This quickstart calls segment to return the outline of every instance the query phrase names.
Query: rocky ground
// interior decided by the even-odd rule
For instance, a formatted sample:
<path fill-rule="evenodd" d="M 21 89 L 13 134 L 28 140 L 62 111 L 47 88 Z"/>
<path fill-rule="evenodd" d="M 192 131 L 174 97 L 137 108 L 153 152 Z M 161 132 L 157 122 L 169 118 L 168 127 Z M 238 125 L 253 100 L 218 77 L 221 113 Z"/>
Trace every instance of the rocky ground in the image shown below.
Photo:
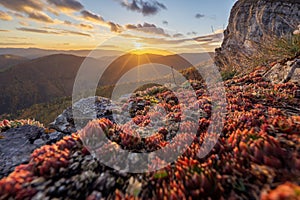
<path fill-rule="evenodd" d="M 204 150 L 200 147 L 204 141 L 214 138 L 217 129 L 207 129 L 212 122 L 212 112 L 217 96 L 211 96 L 203 84 L 197 81 L 191 82 L 197 95 L 195 101 L 181 104 L 172 92 L 162 87 L 154 87 L 134 95 L 118 110 L 111 109 L 106 99 L 97 98 L 96 102 L 106 102 L 97 111 L 98 119 L 90 122 L 81 130 L 75 132 L 74 120 L 67 110 L 51 125 L 58 131 L 52 132 L 47 129 L 29 125 L 13 128 L 3 125 L 0 142 L 1 162 L 5 162 L 0 185 L 0 199 L 146 199 L 281 199 L 299 199 L 300 169 L 300 100 L 297 94 L 300 88 L 298 83 L 275 83 L 264 77 L 265 68 L 259 68 L 249 75 L 225 81 L 226 96 L 227 100 L 226 109 L 216 115 L 218 120 L 225 113 L 224 125 L 215 145 L 210 153 L 202 158 L 198 156 Z M 196 130 L 191 143 L 176 160 L 160 170 L 144 173 L 129 173 L 132 160 L 124 156 L 125 170 L 117 170 L 118 166 L 107 167 L 95 157 L 100 150 L 103 155 L 109 154 L 104 161 L 117 162 L 118 155 L 109 152 L 117 148 L 138 153 L 153 152 L 161 149 L 163 154 L 168 149 L 176 153 L 176 147 L 186 140 L 186 135 L 177 133 L 189 133 Z M 101 138 L 103 133 L 110 142 L 102 145 L 101 148 L 85 148 L 93 145 L 89 137 Z M 164 162 L 159 156 L 149 164 L 149 171 Z M 189 115 L 183 112 L 186 108 L 198 111 Z M 183 98 L 192 99 L 188 94 L 179 93 Z M 125 118 L 118 114 L 126 111 L 129 115 Z M 213 91 L 219 91 L 221 86 L 216 84 Z M 60 141 L 58 133 L 67 135 Z M 10 140 L 16 142 L 13 148 L 11 145 Z M 19 153 L 13 153 L 20 145 Z M 153 127 L 162 127 L 156 132 Z M 112 114 L 117 118 L 111 118 Z"/>
<path fill-rule="evenodd" d="M 1 136 L 3 137 L 0 141 L 0 151 L 1 155 L 0 166 L 0 179 L 12 172 L 16 166 L 24 163 L 28 163 L 30 159 L 30 154 L 36 149 L 47 144 L 51 144 L 57 142 L 65 136 L 61 133 L 57 132 L 46 134 L 44 128 L 30 125 L 24 125 L 19 127 L 10 129 L 2 133 Z"/>

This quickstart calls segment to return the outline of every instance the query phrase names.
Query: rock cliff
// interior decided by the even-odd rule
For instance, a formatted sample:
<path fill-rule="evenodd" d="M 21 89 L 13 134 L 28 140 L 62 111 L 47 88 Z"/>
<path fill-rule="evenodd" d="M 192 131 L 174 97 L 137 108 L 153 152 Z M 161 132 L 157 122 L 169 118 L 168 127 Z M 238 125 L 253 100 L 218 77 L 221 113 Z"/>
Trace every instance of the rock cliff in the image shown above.
<path fill-rule="evenodd" d="M 221 48 L 216 49 L 216 58 L 215 56 L 216 63 L 220 68 L 233 67 L 236 69 L 240 69 L 244 67 L 245 63 L 241 62 L 241 58 L 250 58 L 258 49 L 260 44 L 267 38 L 275 35 L 280 37 L 284 35 L 291 34 L 300 23 L 300 0 L 287 0 L 283 1 L 279 0 L 238 0 L 232 9 L 231 12 L 228 26 L 224 32 L 224 39 Z"/>

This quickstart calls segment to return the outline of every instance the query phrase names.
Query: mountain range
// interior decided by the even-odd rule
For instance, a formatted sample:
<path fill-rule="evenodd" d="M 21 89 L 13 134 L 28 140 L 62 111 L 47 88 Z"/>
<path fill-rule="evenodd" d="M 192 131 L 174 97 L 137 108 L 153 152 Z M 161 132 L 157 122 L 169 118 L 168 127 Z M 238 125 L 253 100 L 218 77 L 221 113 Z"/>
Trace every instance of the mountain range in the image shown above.
<path fill-rule="evenodd" d="M 207 54 L 200 54 L 170 55 L 166 56 L 151 54 L 138 55 L 134 54 L 125 54 L 117 58 L 114 56 L 103 56 L 99 58 L 84 57 L 68 54 L 58 54 L 48 55 L 33 59 L 27 57 L 11 55 L 0 55 L 0 84 L 1 89 L 0 98 L 0 114 L 9 113 L 14 113 L 18 110 L 26 108 L 38 103 L 46 103 L 58 98 L 72 96 L 74 82 L 78 71 L 82 63 L 89 66 L 92 74 L 102 69 L 103 72 L 105 66 L 108 66 L 99 82 L 99 86 L 115 84 L 122 75 L 139 65 L 147 63 L 158 63 L 161 65 L 173 66 L 177 71 L 191 66 L 196 59 L 207 59 Z M 191 62 L 185 61 L 182 57 L 186 58 Z M 164 74 L 171 73 L 167 69 Z M 146 74 L 142 79 L 147 79 Z M 151 70 L 145 73 L 151 74 Z"/>
<path fill-rule="evenodd" d="M 11 67 L 20 63 L 22 63 L 29 60 L 28 58 L 20 56 L 18 56 L 10 54 L 6 54 L 4 55 L 0 55 L 0 72 L 3 71 L 4 71 Z"/>
<path fill-rule="evenodd" d="M 34 48 L 0 48 L 0 55 L 5 55 L 7 54 L 16 55 L 30 59 L 34 59 L 45 56 L 57 54 L 69 54 L 82 57 L 88 57 L 99 58 L 109 56 L 118 56 L 122 54 L 124 52 L 113 50 L 97 50 L 99 49 L 91 50 L 53 50 Z M 90 53 L 93 52 L 92 54 Z"/>

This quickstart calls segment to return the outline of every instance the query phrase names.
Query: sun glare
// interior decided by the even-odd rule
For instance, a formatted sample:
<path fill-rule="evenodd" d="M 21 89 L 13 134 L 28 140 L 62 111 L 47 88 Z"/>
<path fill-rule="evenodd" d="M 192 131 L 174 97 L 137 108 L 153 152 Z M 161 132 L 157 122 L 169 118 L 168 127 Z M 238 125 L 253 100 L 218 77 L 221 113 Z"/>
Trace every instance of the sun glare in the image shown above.
<path fill-rule="evenodd" d="M 141 48 L 143 47 L 142 43 L 136 42 L 135 41 L 134 45 L 137 50 L 143 49 Z"/>
<path fill-rule="evenodd" d="M 166 55 L 170 55 L 174 54 L 174 53 L 164 50 L 159 49 L 145 48 L 141 48 L 143 47 L 139 48 L 139 49 L 137 48 L 132 50 L 127 53 L 129 53 L 138 55 L 149 54 L 164 55 L 164 56 Z"/>

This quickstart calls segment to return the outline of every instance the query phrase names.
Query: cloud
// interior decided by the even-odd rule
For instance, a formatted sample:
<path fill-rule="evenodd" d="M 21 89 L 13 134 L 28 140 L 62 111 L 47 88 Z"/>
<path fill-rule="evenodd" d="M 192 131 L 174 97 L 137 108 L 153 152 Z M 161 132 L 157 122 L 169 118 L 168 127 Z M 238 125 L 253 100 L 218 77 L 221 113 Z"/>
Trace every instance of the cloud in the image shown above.
<path fill-rule="evenodd" d="M 43 1 L 33 0 L 0 0 L 0 4 L 6 8 L 9 9 L 13 11 L 20 12 L 14 14 L 19 16 L 18 17 L 24 18 L 25 17 L 19 13 L 25 13 L 28 17 L 29 18 L 37 21 L 49 23 L 53 23 L 54 22 L 46 13 L 42 12 L 45 5 L 41 2 Z"/>
<path fill-rule="evenodd" d="M 128 34 L 123 34 L 120 36 L 127 38 L 131 38 L 139 40 L 141 42 L 151 44 L 176 44 L 183 43 L 188 41 L 192 41 L 194 39 L 171 39 L 161 38 L 147 37 L 139 36 Z"/>
<path fill-rule="evenodd" d="M 113 23 L 114 22 L 107 22 L 107 23 L 110 27 L 111 32 L 120 33 L 123 31 L 123 27 L 121 25 Z"/>
<path fill-rule="evenodd" d="M 91 35 L 86 33 L 75 31 L 63 29 L 46 27 L 41 27 L 44 29 L 50 31 L 55 32 L 55 34 L 60 34 L 62 35 L 67 34 L 71 34 L 80 36 L 84 36 L 91 37 Z"/>
<path fill-rule="evenodd" d="M 42 22 L 50 23 L 54 23 L 54 21 L 46 14 L 42 12 L 32 11 L 34 12 L 28 13 L 28 17 L 35 20 Z"/>
<path fill-rule="evenodd" d="M 195 44 L 180 45 L 175 47 L 176 49 L 187 50 L 192 50 L 196 52 L 196 51 L 201 52 L 214 52 L 215 48 L 216 48 L 220 47 L 221 43 L 216 44 L 212 43 L 202 44 L 201 45 L 199 44 L 193 43 Z"/>
<path fill-rule="evenodd" d="M 200 38 L 199 36 L 198 38 L 194 38 L 197 42 L 206 43 L 212 42 L 213 40 L 213 39 L 209 37 L 205 38 L 206 37 Z"/>
<path fill-rule="evenodd" d="M 79 24 L 80 29 L 81 28 L 88 29 L 93 29 L 94 27 L 92 25 L 86 24 L 81 23 L 82 24 Z"/>
<path fill-rule="evenodd" d="M 195 18 L 200 19 L 200 18 L 204 18 L 206 16 L 203 14 L 197 13 L 195 16 Z"/>
<path fill-rule="evenodd" d="M 90 34 L 74 31 L 62 29 L 49 28 L 47 29 L 42 29 L 28 28 L 23 27 L 19 28 L 15 28 L 20 31 L 21 31 L 37 33 L 45 34 L 49 34 L 62 35 L 69 34 L 73 35 L 82 36 L 91 37 L 91 35 Z"/>
<path fill-rule="evenodd" d="M 184 35 L 180 33 L 176 33 L 178 34 L 174 34 L 173 37 L 176 38 L 184 37 Z"/>
<path fill-rule="evenodd" d="M 11 10 L 17 11 L 20 12 L 25 12 L 27 13 L 29 9 L 33 10 L 37 10 L 39 11 L 43 10 L 43 3 L 41 1 L 35 0 L 0 0 L 0 4 L 5 7 Z"/>
<path fill-rule="evenodd" d="M 17 12 L 13 11 L 8 11 L 6 12 L 10 15 L 13 15 L 19 18 L 22 18 L 23 20 L 24 16 L 23 15 Z"/>
<path fill-rule="evenodd" d="M 9 15 L 6 13 L 2 11 L 0 11 L 0 20 L 9 21 L 11 21 L 13 18 Z"/>
<path fill-rule="evenodd" d="M 214 33 L 209 35 L 204 36 L 196 37 L 193 39 L 199 42 L 219 42 L 223 40 L 223 30 L 218 30 Z"/>
<path fill-rule="evenodd" d="M 183 43 L 189 41 L 191 41 L 191 39 L 176 39 L 174 40 L 173 38 L 173 40 L 161 38 L 145 38 L 144 37 L 143 42 L 150 44 L 178 44 Z"/>
<path fill-rule="evenodd" d="M 47 11 L 55 15 L 55 16 L 59 16 L 60 14 L 60 10 L 56 8 L 53 8 L 49 6 L 47 7 Z"/>
<path fill-rule="evenodd" d="M 13 46 L 11 45 L 16 46 L 31 45 L 36 45 L 33 43 L 25 43 L 27 42 L 23 43 L 25 42 L 19 43 L 5 42 L 1 43 L 0 42 L 0 46 Z"/>
<path fill-rule="evenodd" d="M 170 35 L 165 32 L 164 29 L 161 28 L 156 26 L 157 25 L 146 23 L 142 24 L 133 25 L 135 24 L 129 24 L 125 25 L 125 28 L 131 30 L 135 30 L 141 32 L 152 34 L 161 35 L 161 36 L 170 37 Z"/>
<path fill-rule="evenodd" d="M 81 36 L 91 37 L 91 35 L 89 34 L 76 31 L 64 30 L 62 30 L 61 33 L 63 34 L 67 33 L 65 34 L 69 34 Z"/>
<path fill-rule="evenodd" d="M 132 30 L 135 29 L 138 31 L 153 34 L 162 35 L 168 37 L 170 37 L 163 29 L 156 26 L 157 25 L 147 23 L 134 25 L 135 24 L 128 24 L 124 27 L 111 21 L 105 21 L 103 17 L 99 15 L 86 10 L 83 10 L 79 13 L 81 13 L 81 17 L 85 20 L 93 22 L 101 25 L 106 26 L 110 28 L 111 32 L 120 33 L 124 31 L 126 29 Z M 65 23 L 66 25 L 66 20 Z"/>
<path fill-rule="evenodd" d="M 201 48 L 201 45 L 197 44 L 186 44 L 188 45 L 184 45 L 176 46 L 176 48 L 183 49 L 196 49 Z"/>
<path fill-rule="evenodd" d="M 168 45 L 172 45 L 172 46 L 176 45 L 176 48 L 187 49 L 192 49 L 197 47 L 199 49 L 210 49 L 210 50 L 219 46 L 220 46 L 221 42 L 222 42 L 223 34 L 221 30 L 218 30 L 216 33 L 208 35 L 198 37 L 186 38 L 175 38 L 173 35 L 173 39 L 167 38 L 146 37 L 142 36 L 138 36 L 130 34 L 122 34 L 120 35 L 126 38 L 131 38 L 143 43 L 153 45 L 161 44 Z"/>
<path fill-rule="evenodd" d="M 197 35 L 197 32 L 193 31 L 192 32 L 188 32 L 187 35 Z"/>
<path fill-rule="evenodd" d="M 159 11 L 163 9 L 166 10 L 167 8 L 164 4 L 157 2 L 159 1 L 151 0 L 146 1 L 142 0 L 132 0 L 131 2 L 127 0 L 117 0 L 121 5 L 131 11 L 142 13 L 144 16 L 153 15 L 157 14 Z"/>
<path fill-rule="evenodd" d="M 72 25 L 73 23 L 67 20 L 66 21 L 65 19 L 64 24 L 68 25 Z"/>
<path fill-rule="evenodd" d="M 23 21 L 19 21 L 18 23 L 23 26 L 29 26 L 29 24 L 27 22 Z"/>
<path fill-rule="evenodd" d="M 29 28 L 22 27 L 20 28 L 16 28 L 17 30 L 27 32 L 41 33 L 48 34 L 59 34 L 58 32 L 46 30 L 41 29 Z"/>
<path fill-rule="evenodd" d="M 81 14 L 84 19 L 90 21 L 97 23 L 104 24 L 102 23 L 106 23 L 105 22 L 102 16 L 98 15 L 86 10 L 82 10 L 84 11 L 81 11 Z"/>
<path fill-rule="evenodd" d="M 84 8 L 84 6 L 79 2 L 75 0 L 47 0 L 47 2 L 53 5 L 63 11 L 71 12 L 78 11 Z"/>
<path fill-rule="evenodd" d="M 123 27 L 120 25 L 113 22 L 109 21 L 108 22 L 104 20 L 102 16 L 99 15 L 86 10 L 82 10 L 84 11 L 81 11 L 82 18 L 86 20 L 106 26 L 110 28 L 111 32 L 119 33 L 123 31 Z"/>
<path fill-rule="evenodd" d="M 163 22 L 162 20 L 163 25 L 168 25 L 169 24 L 168 21 L 164 20 Z"/>
<path fill-rule="evenodd" d="M 20 40 L 23 39 L 21 40 L 27 39 L 29 38 L 23 37 L 19 37 L 11 36 L 6 37 L 9 39 L 15 39 Z"/>
<path fill-rule="evenodd" d="M 66 20 L 62 22 L 64 23 L 63 24 L 68 26 L 75 27 L 82 29 L 85 29 L 90 30 L 94 29 L 94 26 L 89 24 L 79 23 L 81 24 L 76 24 L 70 21 Z"/>

